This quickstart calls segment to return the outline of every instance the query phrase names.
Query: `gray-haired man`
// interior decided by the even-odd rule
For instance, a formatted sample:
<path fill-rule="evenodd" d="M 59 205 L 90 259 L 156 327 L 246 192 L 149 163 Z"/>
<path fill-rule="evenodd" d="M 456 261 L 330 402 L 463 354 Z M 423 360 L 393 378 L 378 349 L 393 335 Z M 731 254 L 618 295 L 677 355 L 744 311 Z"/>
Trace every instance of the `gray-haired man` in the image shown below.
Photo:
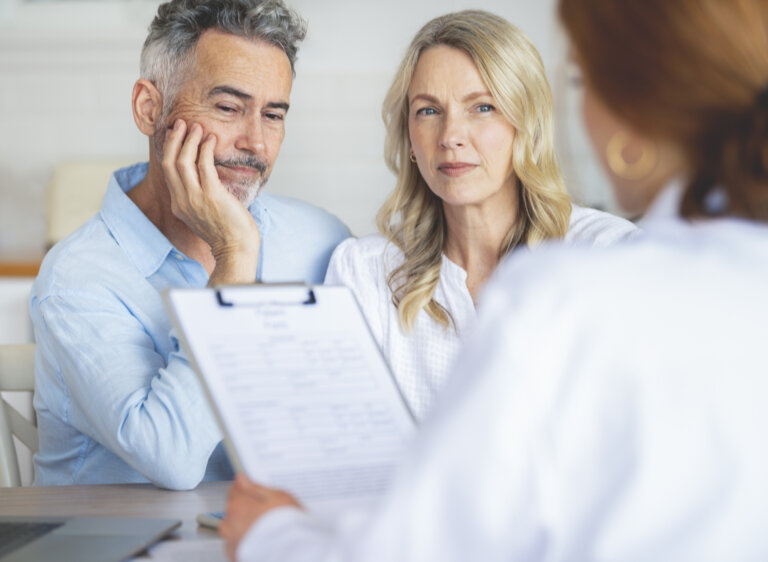
<path fill-rule="evenodd" d="M 100 213 L 48 254 L 34 288 L 31 306 L 37 344 L 35 406 L 38 416 L 41 449 L 35 460 L 37 485 L 151 481 L 160 486 L 179 489 L 193 488 L 203 479 L 225 478 L 232 475 L 219 441 L 221 437 L 195 377 L 172 335 L 159 293 L 170 286 L 204 286 L 210 283 L 297 280 L 322 282 L 330 253 L 349 232 L 334 216 L 296 200 L 258 193 L 270 174 L 283 138 L 297 45 L 305 33 L 305 23 L 278 0 L 174 0 L 160 6 L 142 51 L 141 76 L 133 88 L 133 120 L 150 141 L 149 161 L 114 173 Z"/>

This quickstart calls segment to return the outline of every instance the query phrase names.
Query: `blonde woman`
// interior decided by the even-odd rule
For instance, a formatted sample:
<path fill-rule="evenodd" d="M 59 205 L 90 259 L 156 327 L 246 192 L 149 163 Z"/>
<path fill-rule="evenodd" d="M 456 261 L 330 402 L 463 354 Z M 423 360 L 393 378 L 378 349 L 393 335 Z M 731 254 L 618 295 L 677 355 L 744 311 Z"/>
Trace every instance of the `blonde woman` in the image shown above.
<path fill-rule="evenodd" d="M 480 290 L 503 256 L 521 246 L 534 246 L 551 238 L 605 246 L 638 234 L 630 222 L 601 212 L 572 205 L 565 188 L 553 145 L 553 110 L 551 94 L 540 56 L 528 38 L 505 19 L 483 11 L 470 10 L 441 16 L 427 23 L 416 35 L 406 53 L 385 100 L 382 114 L 387 128 L 385 158 L 397 178 L 397 186 L 377 216 L 382 234 L 344 241 L 333 253 L 325 283 L 347 285 L 353 290 L 416 418 L 422 418 L 447 377 L 448 370 L 460 347 L 462 335 L 475 318 L 475 303 Z"/>

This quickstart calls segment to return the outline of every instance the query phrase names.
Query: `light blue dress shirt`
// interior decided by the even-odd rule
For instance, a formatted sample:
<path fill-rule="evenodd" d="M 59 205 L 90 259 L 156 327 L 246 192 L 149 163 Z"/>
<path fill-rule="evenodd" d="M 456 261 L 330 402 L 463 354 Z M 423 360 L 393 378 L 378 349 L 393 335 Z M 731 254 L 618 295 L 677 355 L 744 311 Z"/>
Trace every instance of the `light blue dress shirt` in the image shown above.
<path fill-rule="evenodd" d="M 146 482 L 173 489 L 192 489 L 202 480 L 227 479 L 233 474 L 220 443 L 221 435 L 198 381 L 173 335 L 160 293 L 168 287 L 205 287 L 209 277 L 200 263 L 180 253 L 125 194 L 145 177 L 148 164 L 138 164 L 113 173 L 100 212 L 68 238 L 55 246 L 46 256 L 32 292 L 31 309 L 36 341 L 36 378 L 34 404 L 38 418 L 40 450 L 35 456 L 35 484 L 46 485 Z M 257 280 L 322 282 L 333 248 L 350 234 L 335 216 L 298 200 L 262 193 L 250 208 L 263 238 Z"/>

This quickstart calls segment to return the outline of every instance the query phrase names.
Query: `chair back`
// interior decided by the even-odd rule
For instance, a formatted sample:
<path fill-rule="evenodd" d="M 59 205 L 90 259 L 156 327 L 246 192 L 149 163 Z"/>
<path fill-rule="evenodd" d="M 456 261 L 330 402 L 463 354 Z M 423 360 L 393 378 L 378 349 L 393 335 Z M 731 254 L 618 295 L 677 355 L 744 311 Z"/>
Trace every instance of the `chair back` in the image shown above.
<path fill-rule="evenodd" d="M 34 453 L 38 451 L 38 435 L 35 421 L 26 419 L 0 395 L 0 487 L 17 486 L 21 485 L 19 466 L 13 439 L 14 435 Z M 0 391 L 15 392 L 34 392 L 34 344 L 0 345 Z"/>
<path fill-rule="evenodd" d="M 135 162 L 127 159 L 91 161 L 64 161 L 56 164 L 47 195 L 47 222 L 46 243 L 48 248 L 73 232 L 99 211 L 112 171 Z"/>

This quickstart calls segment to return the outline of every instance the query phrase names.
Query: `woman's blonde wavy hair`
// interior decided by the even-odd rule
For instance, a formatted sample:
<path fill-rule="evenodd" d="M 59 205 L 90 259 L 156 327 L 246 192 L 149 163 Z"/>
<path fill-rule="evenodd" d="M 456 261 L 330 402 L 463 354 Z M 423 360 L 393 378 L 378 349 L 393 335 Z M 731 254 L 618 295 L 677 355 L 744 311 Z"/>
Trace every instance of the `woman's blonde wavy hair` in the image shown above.
<path fill-rule="evenodd" d="M 450 313 L 432 297 L 439 280 L 447 226 L 441 200 L 431 192 L 415 164 L 410 161 L 409 113 L 408 90 L 419 56 L 428 48 L 443 44 L 461 50 L 471 57 L 501 112 L 516 129 L 513 145 L 512 165 L 518 179 L 519 191 L 518 216 L 499 249 L 500 258 L 521 244 L 534 245 L 546 239 L 562 238 L 568 230 L 571 208 L 554 148 L 553 103 L 543 64 L 535 47 L 521 31 L 503 18 L 484 11 L 468 10 L 449 14 L 431 20 L 416 35 L 409 47 L 383 103 L 382 115 L 386 126 L 385 161 L 398 178 L 395 189 L 378 213 L 377 222 L 380 231 L 404 253 L 404 262 L 390 274 L 387 280 L 403 329 L 409 332 L 422 308 L 443 327 L 455 326 Z"/>

